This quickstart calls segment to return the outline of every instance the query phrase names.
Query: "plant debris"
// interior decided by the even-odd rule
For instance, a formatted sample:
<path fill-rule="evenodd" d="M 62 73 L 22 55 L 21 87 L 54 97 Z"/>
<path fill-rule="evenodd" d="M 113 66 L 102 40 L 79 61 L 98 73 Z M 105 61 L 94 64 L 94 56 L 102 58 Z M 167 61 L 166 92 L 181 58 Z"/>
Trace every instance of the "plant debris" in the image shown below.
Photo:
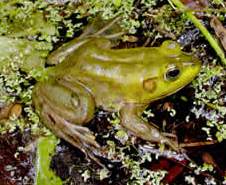
<path fill-rule="evenodd" d="M 34 180 L 34 173 L 35 175 L 34 167 L 33 163 L 34 151 L 25 152 L 21 149 L 25 147 L 31 140 L 31 139 L 29 131 L 25 131 L 22 135 L 18 130 L 10 134 L 8 133 L 0 136 L 0 175 L 1 185 L 16 185 L 33 184 Z"/>
<path fill-rule="evenodd" d="M 219 39 L 225 51 L 226 51 L 226 29 L 222 24 L 219 19 L 215 16 L 211 19 L 210 23 L 211 27 L 214 29 L 216 35 Z"/>

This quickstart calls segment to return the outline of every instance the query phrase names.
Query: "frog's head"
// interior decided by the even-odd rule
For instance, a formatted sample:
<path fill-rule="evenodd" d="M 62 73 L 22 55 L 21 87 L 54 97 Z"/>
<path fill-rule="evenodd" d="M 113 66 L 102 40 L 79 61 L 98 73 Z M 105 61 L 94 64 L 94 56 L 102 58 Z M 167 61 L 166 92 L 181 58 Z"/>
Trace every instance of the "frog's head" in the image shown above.
<path fill-rule="evenodd" d="M 200 61 L 192 55 L 181 51 L 179 44 L 173 41 L 165 41 L 161 46 L 159 51 L 160 55 L 157 62 L 151 66 L 151 69 L 155 75 L 150 78 L 146 78 L 143 82 L 143 86 L 145 90 L 149 93 L 149 98 L 152 100 L 156 100 L 167 96 L 172 94 L 176 92 L 192 81 L 199 72 L 201 65 Z"/>

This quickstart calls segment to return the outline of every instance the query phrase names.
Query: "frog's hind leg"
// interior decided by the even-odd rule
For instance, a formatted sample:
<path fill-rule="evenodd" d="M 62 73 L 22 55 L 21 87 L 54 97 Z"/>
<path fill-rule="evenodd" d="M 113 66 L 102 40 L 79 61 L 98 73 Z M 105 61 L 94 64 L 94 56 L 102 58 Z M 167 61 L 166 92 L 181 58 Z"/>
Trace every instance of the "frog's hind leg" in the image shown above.
<path fill-rule="evenodd" d="M 111 39 L 116 38 L 118 38 L 125 33 L 122 29 L 118 23 L 122 18 L 122 16 L 117 16 L 110 20 L 102 20 L 104 19 L 100 17 L 102 16 L 97 16 L 84 30 L 84 31 L 80 37 L 80 38 L 89 37 L 103 37 Z"/>
<path fill-rule="evenodd" d="M 43 106 L 44 110 L 42 112 L 42 117 L 47 120 L 49 124 L 48 127 L 60 138 L 62 138 L 74 146 L 80 149 L 86 156 L 86 158 L 88 157 L 93 160 L 102 167 L 104 165 L 96 158 L 95 154 L 98 155 L 98 149 L 100 148 L 99 144 L 95 141 L 95 136 L 93 135 L 92 134 L 88 128 L 79 125 L 75 125 L 61 118 L 60 116 L 56 115 L 52 112 L 45 110 L 48 107 L 44 108 Z M 57 118 L 57 122 L 53 121 Z M 54 115 L 55 119 L 53 117 Z"/>
<path fill-rule="evenodd" d="M 94 115 L 94 110 L 95 106 L 94 101 L 90 93 L 80 85 L 74 82 L 72 88 L 63 85 L 56 81 L 51 81 L 48 83 L 44 83 L 40 82 L 35 88 L 33 92 L 34 97 L 33 101 L 35 106 L 39 112 L 41 118 L 44 124 L 50 129 L 59 137 L 64 139 L 68 142 L 82 151 L 92 159 L 99 163 L 95 156 L 99 150 L 99 144 L 95 141 L 95 137 L 89 129 L 82 125 L 86 123 L 92 119 Z"/>
<path fill-rule="evenodd" d="M 51 65 L 55 65 L 60 63 L 70 56 L 77 50 L 87 43 L 91 41 L 95 43 L 99 41 L 100 44 L 97 45 L 102 46 L 102 48 L 108 48 L 112 47 L 117 44 L 112 42 L 116 40 L 125 33 L 119 25 L 117 24 L 121 18 L 120 16 L 117 17 L 111 20 L 104 21 L 100 16 L 98 16 L 89 24 L 86 27 L 81 35 L 64 44 L 52 52 L 50 54 L 47 59 L 47 64 Z M 111 42 L 108 40 L 111 39 Z"/>

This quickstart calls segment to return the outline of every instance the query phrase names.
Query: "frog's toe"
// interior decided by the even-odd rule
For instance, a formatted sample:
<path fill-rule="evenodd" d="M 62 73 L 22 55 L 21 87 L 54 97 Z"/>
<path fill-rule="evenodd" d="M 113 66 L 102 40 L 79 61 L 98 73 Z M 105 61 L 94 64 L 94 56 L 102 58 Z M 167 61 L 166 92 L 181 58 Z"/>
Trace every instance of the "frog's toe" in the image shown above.
<path fill-rule="evenodd" d="M 86 159 L 88 160 L 90 159 L 96 162 L 99 166 L 104 167 L 105 167 L 96 156 L 99 156 L 97 155 L 99 152 L 99 145 L 94 139 L 95 139 L 94 135 L 93 138 L 91 136 L 88 137 L 92 138 L 91 140 L 90 138 L 89 142 L 85 141 L 82 142 L 80 138 L 79 140 L 80 135 L 73 135 L 73 136 L 68 134 L 68 133 L 61 132 L 59 131 L 57 135 L 65 140 L 80 150 L 84 153 Z M 75 134 L 74 131 L 73 134 Z"/>
<path fill-rule="evenodd" d="M 178 151 L 179 150 L 178 143 L 167 137 L 157 129 L 154 127 L 150 126 L 150 130 L 152 131 L 144 135 L 148 136 L 147 137 L 147 140 L 159 143 L 162 143 L 167 145 L 172 149 L 176 151 Z"/>
<path fill-rule="evenodd" d="M 100 147 L 98 143 L 95 141 L 95 137 L 89 129 L 83 126 L 77 125 L 75 125 L 69 122 L 65 121 L 63 122 L 67 122 L 64 124 L 66 125 L 71 129 L 65 131 L 68 132 L 69 135 L 72 135 L 72 137 L 76 137 L 79 138 L 80 141 L 85 145 L 93 146 L 97 148 L 99 148 Z"/>
<path fill-rule="evenodd" d="M 97 153 L 100 148 L 99 144 L 95 141 L 95 137 L 89 129 L 83 126 L 77 125 L 74 124 L 66 120 L 57 114 L 54 113 L 48 106 L 49 105 L 44 105 L 41 112 L 41 115 L 43 119 L 48 126 L 58 137 L 62 138 L 74 146 L 80 149 L 85 155 L 91 157 L 89 158 L 93 159 L 99 164 L 95 158 L 95 154 Z"/>
<path fill-rule="evenodd" d="M 162 136 L 162 141 L 161 142 L 167 145 L 172 149 L 175 151 L 179 152 L 180 150 L 180 148 L 177 142 L 176 142 L 171 139 L 164 136 Z"/>
<path fill-rule="evenodd" d="M 75 131 L 71 132 L 74 134 L 72 135 L 67 133 L 63 133 L 62 137 L 60 138 L 63 138 L 68 142 L 74 146 L 80 149 L 85 155 L 86 159 L 90 159 L 96 162 L 99 166 L 104 167 L 105 167 L 96 156 L 98 156 L 100 148 L 99 144 L 95 141 L 95 138 L 91 133 L 85 132 L 87 131 L 91 132 L 86 128 L 85 130 L 82 128 L 80 129 L 84 131 L 84 137 L 81 133 L 77 133 L 77 136 L 76 133 L 74 133 L 78 131 L 73 130 Z M 84 142 L 83 138 L 84 139 L 85 136 L 86 140 Z"/>

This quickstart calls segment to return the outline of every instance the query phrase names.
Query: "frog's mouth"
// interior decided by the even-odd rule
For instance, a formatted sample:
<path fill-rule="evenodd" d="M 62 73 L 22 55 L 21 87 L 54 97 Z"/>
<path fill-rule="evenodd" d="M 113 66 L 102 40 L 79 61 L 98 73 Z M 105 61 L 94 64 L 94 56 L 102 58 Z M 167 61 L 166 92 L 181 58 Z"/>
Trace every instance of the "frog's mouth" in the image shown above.
<path fill-rule="evenodd" d="M 161 99 L 165 97 L 170 96 L 176 93 L 182 89 L 190 83 L 188 83 L 183 86 L 177 89 L 176 90 L 169 93 L 164 93 L 161 95 L 160 96 L 160 97 L 156 100 Z"/>
<path fill-rule="evenodd" d="M 181 87 L 174 91 L 170 93 L 167 92 L 163 93 L 157 97 L 155 98 L 150 102 L 150 100 L 146 100 L 146 104 L 147 102 L 148 104 L 153 102 L 164 98 L 172 95 L 184 88 L 184 87 L 188 85 L 187 83 L 185 86 Z"/>
<path fill-rule="evenodd" d="M 177 82 L 176 81 L 171 83 L 179 83 L 180 85 L 180 87 L 178 84 L 178 86 L 174 84 L 177 88 L 173 89 L 170 90 L 170 88 L 168 85 L 168 89 L 166 85 L 166 89 L 165 91 L 161 91 L 163 92 L 151 100 L 151 102 L 150 101 L 150 99 L 147 99 L 145 102 L 149 104 L 150 103 L 164 98 L 172 95 L 176 93 L 185 87 L 189 85 L 196 76 L 197 75 L 190 75 L 190 77 L 189 75 L 190 79 L 184 77 L 182 80 L 181 78 L 179 82 L 179 79 L 178 82 Z M 198 74 L 199 70 L 198 69 L 197 73 L 193 73 L 195 74 Z M 155 88 L 157 89 L 158 88 L 157 85 L 159 85 L 158 83 Z M 181 85 L 182 83 L 184 85 Z"/>

